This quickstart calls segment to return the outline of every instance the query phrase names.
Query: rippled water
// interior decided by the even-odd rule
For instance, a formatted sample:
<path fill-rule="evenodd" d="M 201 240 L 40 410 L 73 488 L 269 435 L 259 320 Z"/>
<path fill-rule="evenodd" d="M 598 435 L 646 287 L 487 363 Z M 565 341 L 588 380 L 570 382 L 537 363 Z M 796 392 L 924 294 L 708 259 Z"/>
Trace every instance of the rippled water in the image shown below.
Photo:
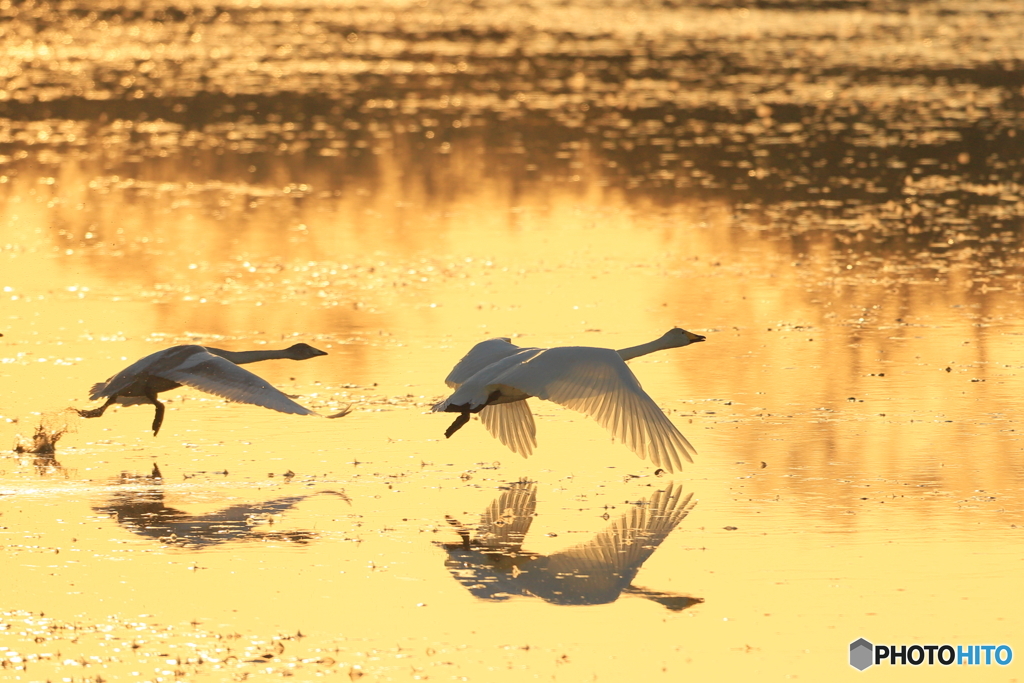
<path fill-rule="evenodd" d="M 848 666 L 849 642 L 1007 644 L 1021 651 L 1020 530 L 1024 522 L 1021 426 L 1024 122 L 1024 14 L 1016 2 L 601 3 L 261 2 L 204 4 L 0 2 L 0 440 L 12 449 L 0 458 L 0 662 L 5 680 L 421 680 L 735 680 L 910 675 L 897 665 L 860 673 Z M 632 360 L 639 381 L 699 451 L 695 464 L 663 477 L 583 416 L 534 399 L 539 446 L 528 461 L 513 455 L 474 421 L 446 441 L 448 417 L 428 414 L 452 365 L 478 340 L 507 335 L 520 345 L 634 346 L 677 325 L 707 336 L 706 343 Z M 198 343 L 234 350 L 283 347 L 300 340 L 328 352 L 326 358 L 259 363 L 257 374 L 323 415 L 353 409 L 336 421 L 281 414 L 187 390 L 168 392 L 165 425 L 154 439 L 150 406 L 113 408 L 99 420 L 80 419 L 90 387 L 138 358 L 173 344 Z M 972 676 L 1014 681 L 1014 665 L 973 668 Z"/>

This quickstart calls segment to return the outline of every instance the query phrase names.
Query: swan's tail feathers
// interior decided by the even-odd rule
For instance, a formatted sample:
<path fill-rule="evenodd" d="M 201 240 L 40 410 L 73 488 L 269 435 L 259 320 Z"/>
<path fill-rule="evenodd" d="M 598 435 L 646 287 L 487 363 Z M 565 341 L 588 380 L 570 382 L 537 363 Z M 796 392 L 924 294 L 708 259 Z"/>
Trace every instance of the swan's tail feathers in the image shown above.
<path fill-rule="evenodd" d="M 448 408 L 450 404 L 450 398 L 437 403 L 431 408 L 431 412 L 448 412 Z"/>
<path fill-rule="evenodd" d="M 95 383 L 90 389 L 89 398 L 91 400 L 97 400 L 104 396 L 103 391 L 109 383 L 109 381 Z"/>
<path fill-rule="evenodd" d="M 503 444 L 511 450 L 525 458 L 532 454 L 534 448 L 537 444 L 535 423 L 526 401 L 513 401 L 515 402 L 488 405 L 480 411 L 480 418 L 486 429 Z"/>

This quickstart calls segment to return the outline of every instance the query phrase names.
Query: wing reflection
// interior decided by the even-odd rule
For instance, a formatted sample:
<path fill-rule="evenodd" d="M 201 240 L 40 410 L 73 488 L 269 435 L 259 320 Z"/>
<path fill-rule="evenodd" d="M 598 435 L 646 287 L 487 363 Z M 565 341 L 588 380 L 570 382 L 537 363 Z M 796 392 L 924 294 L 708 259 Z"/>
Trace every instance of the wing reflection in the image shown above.
<path fill-rule="evenodd" d="M 259 529 L 265 524 L 272 524 L 271 516 L 285 511 L 311 496 L 326 494 L 339 496 L 348 501 L 348 497 L 343 493 L 324 491 L 298 496 L 288 496 L 262 502 L 234 505 L 210 514 L 193 515 L 165 505 L 163 488 L 151 488 L 146 490 L 117 491 L 103 504 L 93 506 L 94 511 L 110 515 L 116 519 L 119 525 L 135 534 L 153 538 L 172 545 L 191 548 L 212 546 L 234 541 L 257 541 L 278 540 L 305 543 L 317 537 L 316 532 L 300 530 L 278 532 Z"/>
<path fill-rule="evenodd" d="M 519 595 L 537 597 L 554 604 L 577 605 L 612 603 L 624 593 L 642 596 L 677 612 L 704 599 L 654 591 L 630 585 L 640 568 L 696 504 L 679 486 L 672 485 L 637 504 L 589 541 L 547 556 L 523 551 L 521 547 L 532 523 L 536 506 L 536 484 L 518 481 L 494 500 L 484 513 L 474 535 L 449 517 L 448 522 L 457 527 L 463 542 L 442 544 L 448 554 L 445 564 L 452 576 L 478 598 L 499 601 Z"/>

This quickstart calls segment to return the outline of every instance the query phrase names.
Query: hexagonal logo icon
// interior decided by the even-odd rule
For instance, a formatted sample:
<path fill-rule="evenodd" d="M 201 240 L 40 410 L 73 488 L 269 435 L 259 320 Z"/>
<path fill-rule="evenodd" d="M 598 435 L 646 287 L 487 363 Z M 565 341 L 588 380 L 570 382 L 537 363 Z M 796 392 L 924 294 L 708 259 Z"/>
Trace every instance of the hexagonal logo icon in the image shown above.
<path fill-rule="evenodd" d="M 860 671 L 864 670 L 873 665 L 873 645 L 864 638 L 860 638 L 850 644 L 850 665 Z"/>

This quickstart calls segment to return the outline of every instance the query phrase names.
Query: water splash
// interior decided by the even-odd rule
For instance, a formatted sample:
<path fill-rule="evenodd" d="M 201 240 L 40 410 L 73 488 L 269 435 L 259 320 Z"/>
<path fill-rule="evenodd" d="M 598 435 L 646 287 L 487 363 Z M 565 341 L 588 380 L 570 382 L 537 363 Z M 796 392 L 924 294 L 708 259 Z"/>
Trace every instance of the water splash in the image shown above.
<path fill-rule="evenodd" d="M 56 452 L 56 444 L 66 433 L 78 431 L 76 426 L 68 421 L 69 412 L 67 410 L 58 412 L 42 414 L 39 422 L 30 440 L 20 434 L 16 435 L 16 442 L 13 449 L 15 453 L 25 453 L 38 455 L 53 456 Z"/>

